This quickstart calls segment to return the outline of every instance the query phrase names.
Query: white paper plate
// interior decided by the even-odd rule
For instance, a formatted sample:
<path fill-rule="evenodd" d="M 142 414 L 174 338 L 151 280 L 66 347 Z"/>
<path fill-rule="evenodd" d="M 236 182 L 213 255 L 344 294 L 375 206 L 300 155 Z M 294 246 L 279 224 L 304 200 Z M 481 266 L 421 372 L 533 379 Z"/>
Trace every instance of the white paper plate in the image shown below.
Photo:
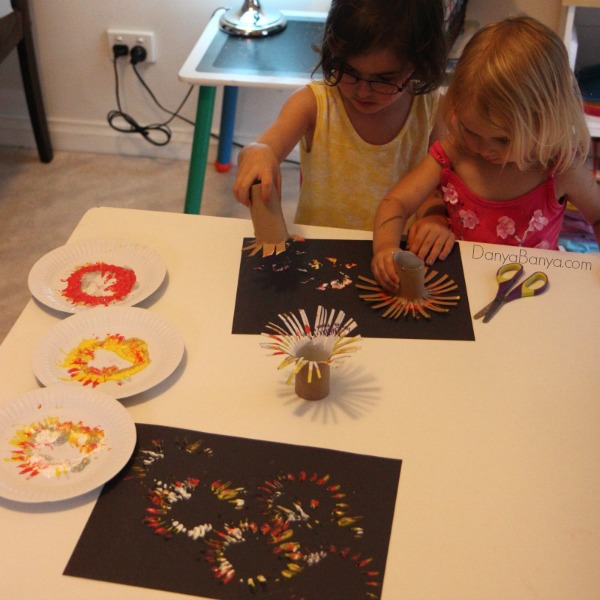
<path fill-rule="evenodd" d="M 29 289 L 35 298 L 51 308 L 65 312 L 74 313 L 89 309 L 92 305 L 78 302 L 62 294 L 67 288 L 67 280 L 74 273 L 85 266 L 103 263 L 134 270 L 136 281 L 131 291 L 125 297 L 112 299 L 113 292 L 102 292 L 102 286 L 97 293 L 107 305 L 131 306 L 140 302 L 152 294 L 161 285 L 166 273 L 166 267 L 158 253 L 151 249 L 129 241 L 116 239 L 114 240 L 90 240 L 68 244 L 50 251 L 36 262 L 29 273 L 28 281 Z"/>
<path fill-rule="evenodd" d="M 33 360 L 34 373 L 40 382 L 46 385 L 67 381 L 72 385 L 98 388 L 116 398 L 124 398 L 144 391 L 158 384 L 171 374 L 181 361 L 184 350 L 184 342 L 178 331 L 163 317 L 146 309 L 130 307 L 98 307 L 70 316 L 57 324 L 47 332 L 34 351 Z M 142 369 L 123 378 L 135 360 L 128 360 L 117 355 L 116 351 L 128 349 L 130 339 L 142 340 L 148 349 L 139 362 L 147 365 Z M 90 341 L 90 352 L 80 365 L 65 364 L 69 354 L 74 350 L 81 349 L 84 340 Z M 103 381 L 92 371 L 113 366 L 120 371 L 116 375 Z M 108 348 L 107 339 L 122 335 L 124 342 L 116 340 L 114 346 Z"/>
<path fill-rule="evenodd" d="M 12 500 L 33 503 L 62 500 L 83 494 L 104 484 L 123 468 L 132 455 L 136 440 L 135 424 L 126 409 L 115 399 L 100 391 L 60 384 L 45 388 L 37 389 L 15 399 L 0 403 L 0 496 Z"/>

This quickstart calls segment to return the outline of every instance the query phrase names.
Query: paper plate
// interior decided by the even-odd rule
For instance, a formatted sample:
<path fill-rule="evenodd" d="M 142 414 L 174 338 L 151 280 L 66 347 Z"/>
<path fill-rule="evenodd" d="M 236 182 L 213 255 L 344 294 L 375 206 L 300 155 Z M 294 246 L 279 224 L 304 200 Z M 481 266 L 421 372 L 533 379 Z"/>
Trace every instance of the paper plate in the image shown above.
<path fill-rule="evenodd" d="M 47 332 L 34 351 L 33 362 L 34 374 L 43 385 L 65 382 L 81 387 L 91 387 L 98 388 L 116 398 L 124 398 L 144 391 L 158 384 L 171 374 L 181 361 L 184 350 L 184 342 L 178 331 L 163 317 L 146 309 L 130 307 L 98 307 L 70 316 L 57 324 Z"/>
<path fill-rule="evenodd" d="M 64 384 L 59 384 L 47 388 L 37 389 L 12 400 L 0 403 L 0 496 L 11 500 L 34 503 L 63 500 L 83 494 L 104 484 L 121 470 L 132 455 L 136 440 L 135 424 L 127 411 L 117 400 L 98 390 L 80 388 Z"/>
<path fill-rule="evenodd" d="M 129 241 L 128 240 L 93 240 L 71 243 L 53 250 L 45 255 L 36 262 L 29 273 L 28 282 L 29 288 L 33 296 L 48 307 L 65 312 L 74 313 L 96 306 L 120 305 L 129 306 L 137 304 L 152 294 L 161 285 L 166 273 L 166 267 L 161 258 L 154 250 Z"/>

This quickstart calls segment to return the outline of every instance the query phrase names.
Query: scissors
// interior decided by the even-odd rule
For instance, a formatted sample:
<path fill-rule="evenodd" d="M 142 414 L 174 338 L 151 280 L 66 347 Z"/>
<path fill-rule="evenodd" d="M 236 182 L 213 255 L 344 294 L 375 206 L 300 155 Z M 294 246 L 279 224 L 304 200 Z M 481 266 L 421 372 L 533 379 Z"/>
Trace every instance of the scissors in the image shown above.
<path fill-rule="evenodd" d="M 482 322 L 487 323 L 499 310 L 506 303 L 519 298 L 530 297 L 541 294 L 548 288 L 549 282 L 547 275 L 539 271 L 534 273 L 519 285 L 515 285 L 520 280 L 524 273 L 522 265 L 517 263 L 510 263 L 499 268 L 496 275 L 496 279 L 498 283 L 498 291 L 496 297 L 486 306 L 474 315 L 473 319 L 478 319 L 484 317 Z"/>

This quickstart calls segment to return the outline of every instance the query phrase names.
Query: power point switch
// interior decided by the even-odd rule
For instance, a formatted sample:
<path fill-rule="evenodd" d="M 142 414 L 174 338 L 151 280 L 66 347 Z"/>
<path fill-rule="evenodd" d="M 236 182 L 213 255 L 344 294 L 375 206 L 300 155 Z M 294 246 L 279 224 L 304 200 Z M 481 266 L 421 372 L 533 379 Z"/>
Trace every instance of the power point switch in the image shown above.
<path fill-rule="evenodd" d="M 143 62 L 152 63 L 156 62 L 157 56 L 155 33 L 153 32 L 136 31 L 123 29 L 109 29 L 107 33 L 111 59 L 114 56 L 113 49 L 115 45 L 126 45 L 130 52 L 134 47 L 139 46 L 146 50 L 146 56 Z"/>

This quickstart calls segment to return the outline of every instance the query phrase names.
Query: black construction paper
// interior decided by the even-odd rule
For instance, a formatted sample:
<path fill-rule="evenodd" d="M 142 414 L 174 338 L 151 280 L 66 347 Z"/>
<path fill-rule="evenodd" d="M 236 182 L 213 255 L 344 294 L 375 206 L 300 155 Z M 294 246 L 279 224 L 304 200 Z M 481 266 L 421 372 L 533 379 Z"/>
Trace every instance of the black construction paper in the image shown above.
<path fill-rule="evenodd" d="M 265 598 L 283 600 L 347 600 L 380 598 L 401 466 L 401 460 L 198 432 L 155 425 L 137 424 L 138 443 L 131 461 L 117 477 L 105 485 L 64 572 L 67 575 L 218 599 Z"/>
<path fill-rule="evenodd" d="M 233 334 L 262 334 L 269 322 L 279 322 L 278 314 L 305 309 L 310 321 L 314 318 L 318 305 L 328 309 L 342 310 L 359 324 L 356 333 L 364 337 L 449 340 L 462 340 L 471 341 L 475 340 L 459 246 L 455 245 L 449 257 L 444 261 L 437 261 L 432 269 L 453 279 L 459 288 L 451 294 L 461 295 L 458 304 L 450 307 L 447 313 L 432 313 L 429 319 L 408 316 L 395 319 L 381 317 L 382 310 L 376 310 L 359 296 L 368 292 L 355 287 L 360 275 L 374 280 L 370 267 L 372 255 L 372 242 L 368 240 L 307 239 L 303 241 L 290 241 L 286 252 L 263 258 L 261 253 L 251 257 L 248 252 L 241 252 L 238 286 L 232 329 Z M 244 247 L 253 240 L 244 239 Z"/>

